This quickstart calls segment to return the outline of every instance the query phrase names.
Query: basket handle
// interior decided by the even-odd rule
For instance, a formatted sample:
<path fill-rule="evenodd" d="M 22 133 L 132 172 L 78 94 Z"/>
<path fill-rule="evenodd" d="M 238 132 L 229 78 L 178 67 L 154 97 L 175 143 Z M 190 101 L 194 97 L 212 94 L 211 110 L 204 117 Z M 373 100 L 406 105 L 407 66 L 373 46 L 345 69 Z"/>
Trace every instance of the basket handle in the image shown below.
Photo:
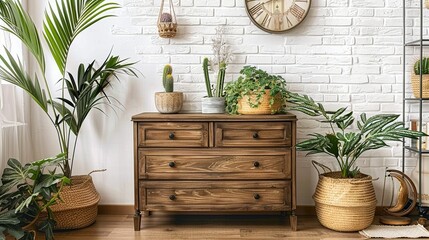
<path fill-rule="evenodd" d="M 314 160 L 312 160 L 312 164 L 318 173 L 319 176 L 321 174 L 319 170 L 319 167 L 322 171 L 323 169 L 323 173 L 332 172 L 332 170 L 328 167 L 327 166 L 320 163 Z"/>
<path fill-rule="evenodd" d="M 103 172 L 108 170 L 106 169 L 97 169 L 99 170 L 94 170 L 87 174 L 90 175 L 93 173 L 98 172 Z"/>

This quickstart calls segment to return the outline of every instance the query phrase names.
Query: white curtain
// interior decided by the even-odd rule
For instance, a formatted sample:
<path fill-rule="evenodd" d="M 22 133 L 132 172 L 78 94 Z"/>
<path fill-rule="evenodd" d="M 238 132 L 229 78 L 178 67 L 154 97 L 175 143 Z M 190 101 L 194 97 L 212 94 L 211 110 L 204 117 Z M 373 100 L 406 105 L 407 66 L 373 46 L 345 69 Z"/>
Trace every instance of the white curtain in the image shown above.
<path fill-rule="evenodd" d="M 19 160 L 22 162 L 28 162 L 32 161 L 31 156 L 30 133 L 29 126 L 30 111 L 29 106 L 29 98 L 27 94 L 19 88 L 0 79 L 0 175 L 5 167 L 9 158 L 14 158 Z M 23 52 L 23 47 L 20 41 L 8 33 L 0 30 L 0 54 L 4 54 L 3 45 L 15 56 L 18 56 L 22 61 L 26 62 Z"/>

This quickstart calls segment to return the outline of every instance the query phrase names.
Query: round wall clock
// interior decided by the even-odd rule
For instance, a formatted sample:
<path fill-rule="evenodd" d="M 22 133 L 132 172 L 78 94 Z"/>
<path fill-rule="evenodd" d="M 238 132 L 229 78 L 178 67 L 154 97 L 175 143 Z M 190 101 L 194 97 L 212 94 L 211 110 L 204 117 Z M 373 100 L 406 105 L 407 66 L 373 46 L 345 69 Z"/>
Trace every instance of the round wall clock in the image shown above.
<path fill-rule="evenodd" d="M 281 33 L 289 30 L 293 28 L 302 22 L 306 16 L 310 8 L 311 0 L 245 0 L 245 6 L 248 15 L 254 24 L 262 30 L 267 32 L 274 33 Z"/>

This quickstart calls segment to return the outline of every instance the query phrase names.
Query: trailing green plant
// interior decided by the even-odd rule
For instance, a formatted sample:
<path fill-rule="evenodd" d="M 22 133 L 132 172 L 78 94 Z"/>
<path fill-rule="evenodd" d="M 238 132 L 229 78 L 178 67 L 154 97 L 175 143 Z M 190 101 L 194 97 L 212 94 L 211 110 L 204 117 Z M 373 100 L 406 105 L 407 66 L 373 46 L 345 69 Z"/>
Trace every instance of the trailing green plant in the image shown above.
<path fill-rule="evenodd" d="M 49 118 L 56 131 L 61 152 L 67 153 L 61 169 L 67 177 L 71 177 L 76 147 L 82 124 L 92 109 L 99 109 L 100 104 L 111 104 L 111 97 L 106 94 L 107 87 L 112 86 L 112 80 L 118 79 L 118 74 L 124 73 L 129 75 L 136 76 L 131 63 L 109 54 L 100 67 L 95 67 L 95 61 L 89 64 L 80 64 L 75 75 L 67 71 L 67 62 L 71 45 L 80 33 L 94 24 L 105 18 L 113 16 L 106 13 L 110 10 L 120 8 L 117 3 L 106 2 L 105 0 L 55 0 L 55 4 L 50 4 L 45 14 L 43 30 L 43 35 L 46 43 L 61 75 L 59 79 L 61 96 L 57 98 L 52 97 L 53 91 L 50 89 L 46 72 L 45 55 L 37 28 L 32 20 L 19 1 L 15 0 L 0 0 L 0 19 L 3 23 L 0 28 L 18 37 L 36 60 L 40 73 L 34 72 L 29 72 L 20 59 L 16 58 L 5 48 L 6 55 L 0 56 L 0 78 L 25 90 Z"/>
<path fill-rule="evenodd" d="M 265 94 L 265 90 L 270 89 L 270 106 L 273 106 L 275 98 L 279 96 L 283 104 L 279 111 L 284 111 L 285 107 L 285 101 L 287 97 L 286 82 L 281 76 L 268 74 L 266 71 L 259 69 L 253 66 L 245 66 L 240 72 L 241 76 L 235 81 L 227 83 L 225 89 L 226 111 L 231 114 L 238 114 L 238 103 L 239 99 L 252 95 L 256 95 L 256 97 L 253 101 L 251 98 L 246 98 L 249 102 L 250 106 L 255 108 L 258 107 L 262 99 Z"/>
<path fill-rule="evenodd" d="M 223 26 L 216 27 L 216 35 L 213 41 L 212 47 L 214 56 L 212 60 L 207 59 L 209 58 L 204 58 L 203 63 L 203 69 L 204 75 L 207 94 L 208 97 L 224 97 L 224 86 L 227 64 L 231 61 L 232 57 L 232 52 L 224 37 L 224 32 L 225 30 Z M 217 69 L 218 74 L 217 75 L 216 87 L 212 87 L 209 74 L 209 68 L 213 69 L 213 70 Z"/>
<path fill-rule="evenodd" d="M 173 92 L 174 90 L 174 79 L 172 75 L 173 70 L 172 69 L 171 65 L 165 65 L 163 72 L 163 86 L 165 90 L 165 92 Z"/>
<path fill-rule="evenodd" d="M 424 57 L 421 61 L 419 60 L 416 61 L 414 65 L 414 71 L 415 75 L 420 75 L 420 68 L 422 68 L 422 74 L 429 74 L 429 58 Z"/>
<path fill-rule="evenodd" d="M 325 134 L 314 133 L 309 134 L 310 139 L 301 142 L 296 145 L 298 151 L 308 151 L 307 155 L 322 153 L 326 154 L 335 158 L 341 170 L 342 177 L 347 178 L 354 178 L 359 172 L 359 168 L 355 166 L 356 161 L 364 152 L 388 146 L 387 141 L 402 141 L 403 138 L 410 138 L 414 139 L 427 135 L 421 132 L 412 131 L 405 128 L 403 122 L 397 121 L 399 115 L 391 114 L 378 114 L 368 118 L 366 114 L 362 113 L 356 123 L 357 127 L 356 131 L 350 128 L 355 121 L 352 111 L 348 111 L 344 106 L 335 111 L 329 111 L 320 103 L 316 103 L 310 96 L 289 92 L 287 101 L 293 105 L 289 109 L 299 111 L 313 117 L 321 117 L 321 122 L 330 125 L 330 132 Z"/>
<path fill-rule="evenodd" d="M 5 233 L 9 234 L 17 239 L 25 240 L 34 238 L 34 233 L 25 228 L 37 223 L 37 228 L 45 233 L 45 239 L 49 240 L 54 239 L 53 230 L 56 224 L 50 207 L 59 200 L 59 195 L 64 185 L 71 181 L 61 173 L 56 173 L 55 168 L 64 161 L 65 153 L 58 156 L 37 161 L 23 165 L 17 159 L 8 159 L 7 166 L 3 171 L 0 189 L 0 239 L 5 239 Z M 39 222 L 38 218 L 41 212 L 46 212 L 46 217 Z"/>

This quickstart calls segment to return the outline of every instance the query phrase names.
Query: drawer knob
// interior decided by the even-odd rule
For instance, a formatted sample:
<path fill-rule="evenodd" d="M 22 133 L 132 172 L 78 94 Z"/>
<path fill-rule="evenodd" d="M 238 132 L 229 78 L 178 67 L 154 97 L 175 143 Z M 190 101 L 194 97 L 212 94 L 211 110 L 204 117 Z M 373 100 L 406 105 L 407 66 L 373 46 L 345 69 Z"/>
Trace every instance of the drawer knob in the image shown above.
<path fill-rule="evenodd" d="M 175 167 L 175 162 L 169 162 L 168 166 L 169 164 L 169 168 L 170 166 L 171 168 Z"/>
<path fill-rule="evenodd" d="M 169 139 L 172 139 L 170 140 L 174 139 L 175 135 L 173 132 L 170 132 L 169 137 Z"/>
<path fill-rule="evenodd" d="M 261 164 L 257 161 L 256 161 L 253 163 L 254 167 L 259 167 L 260 165 Z"/>
<path fill-rule="evenodd" d="M 259 138 L 259 134 L 256 132 L 254 133 L 253 134 L 253 138 L 255 139 Z"/>
<path fill-rule="evenodd" d="M 259 198 L 260 200 L 260 195 L 258 194 L 254 194 L 254 199 L 258 200 Z"/>
<path fill-rule="evenodd" d="M 175 201 L 176 197 L 175 195 L 171 195 L 170 194 L 169 199 L 173 201 L 174 199 Z"/>

